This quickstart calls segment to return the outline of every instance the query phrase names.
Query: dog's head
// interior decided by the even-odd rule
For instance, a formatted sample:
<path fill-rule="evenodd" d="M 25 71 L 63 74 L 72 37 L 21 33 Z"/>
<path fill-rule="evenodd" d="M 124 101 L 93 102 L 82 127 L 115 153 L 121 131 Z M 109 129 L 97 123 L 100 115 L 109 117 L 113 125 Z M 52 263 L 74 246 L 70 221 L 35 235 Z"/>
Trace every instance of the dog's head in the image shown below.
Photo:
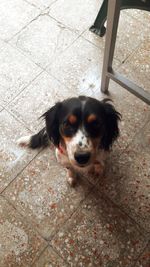
<path fill-rule="evenodd" d="M 108 100 L 99 101 L 93 98 L 83 96 L 79 96 L 81 97 L 68 99 L 61 102 L 57 103 L 42 116 L 45 116 L 47 133 L 50 139 L 56 147 L 63 146 L 67 153 L 70 163 L 79 167 L 85 167 L 93 162 L 99 149 L 104 149 L 102 150 L 108 151 L 111 147 L 113 143 L 119 135 L 118 122 L 120 118 L 120 115 L 110 103 L 108 103 Z"/>

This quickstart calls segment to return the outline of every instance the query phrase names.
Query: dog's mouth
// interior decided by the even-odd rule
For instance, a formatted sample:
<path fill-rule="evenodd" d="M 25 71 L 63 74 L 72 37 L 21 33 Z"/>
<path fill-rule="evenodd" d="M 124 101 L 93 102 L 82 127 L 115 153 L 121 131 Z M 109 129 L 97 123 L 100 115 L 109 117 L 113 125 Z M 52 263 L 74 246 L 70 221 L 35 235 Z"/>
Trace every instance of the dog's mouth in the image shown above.
<path fill-rule="evenodd" d="M 85 168 L 89 166 L 90 164 L 91 166 L 92 160 L 92 154 L 89 152 L 75 152 L 74 157 L 74 161 L 73 159 L 72 164 L 79 168 Z"/>

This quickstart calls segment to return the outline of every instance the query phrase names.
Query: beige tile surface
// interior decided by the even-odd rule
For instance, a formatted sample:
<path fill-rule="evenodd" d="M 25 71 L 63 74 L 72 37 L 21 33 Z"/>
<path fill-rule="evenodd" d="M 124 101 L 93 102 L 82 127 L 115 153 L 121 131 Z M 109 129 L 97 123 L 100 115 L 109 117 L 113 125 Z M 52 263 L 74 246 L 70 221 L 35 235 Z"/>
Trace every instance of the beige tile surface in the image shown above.
<path fill-rule="evenodd" d="M 119 71 L 128 78 L 130 79 L 138 85 L 145 89 L 146 91 L 150 92 L 150 49 L 150 37 L 148 38 L 140 45 L 124 64 L 120 67 Z"/>
<path fill-rule="evenodd" d="M 0 103 L 4 106 L 8 103 L 19 93 L 23 90 L 25 86 L 31 82 L 41 71 L 41 69 L 39 68 L 32 62 L 18 51 L 18 50 L 3 42 L 2 45 L 0 52 Z"/>
<path fill-rule="evenodd" d="M 0 171 L 0 267 L 61 267 L 65 266 L 78 267 L 149 267 L 149 246 L 148 242 L 150 226 L 149 209 L 150 205 L 149 194 L 150 184 L 149 180 L 150 172 L 150 107 L 114 82 L 110 82 L 108 97 L 100 92 L 101 76 L 105 38 L 98 38 L 87 30 L 93 24 L 102 1 L 94 0 L 77 1 L 61 0 L 0 0 L 0 7 Z M 122 115 L 122 120 L 120 124 L 120 137 L 114 145 L 108 158 L 105 173 L 96 179 L 92 176 L 85 175 L 79 179 L 76 187 L 72 188 L 67 183 L 66 171 L 56 160 L 53 146 L 41 151 L 34 151 L 16 146 L 16 141 L 19 137 L 30 134 L 41 128 L 43 124 L 37 118 L 57 101 L 73 96 L 77 96 L 83 94 L 100 99 L 107 97 L 111 98 L 115 107 Z M 150 78 L 149 71 L 149 41 L 150 37 L 149 24 L 149 12 L 133 10 L 121 11 L 121 15 L 115 54 L 114 67 L 120 72 L 148 91 Z"/>
<path fill-rule="evenodd" d="M 7 40 L 9 39 L 18 32 L 25 26 L 33 19 L 37 16 L 39 15 L 40 11 L 34 7 L 30 5 L 26 2 L 22 0 L 1 0 L 0 3 L 0 35 L 2 39 Z"/>
<path fill-rule="evenodd" d="M 11 40 L 11 43 L 17 47 L 19 49 L 28 57 L 32 60 L 39 65 L 44 68 L 52 62 L 54 57 L 58 55 L 68 47 L 69 47 L 74 40 L 79 36 L 73 32 L 72 32 L 61 24 L 57 22 L 53 19 L 48 16 L 47 13 L 43 14 L 33 21 L 23 30 Z"/>
<path fill-rule="evenodd" d="M 40 75 L 39 75 L 37 79 L 36 79 L 13 101 L 11 103 L 7 108 L 11 110 L 14 115 L 18 118 L 33 131 L 39 130 L 43 127 L 44 123 L 39 117 L 57 102 L 62 101 L 65 97 L 69 97 L 69 94 L 71 97 L 71 92 L 67 88 L 46 72 L 44 72 Z"/>
<path fill-rule="evenodd" d="M 114 158 L 110 158 L 108 162 L 108 166 L 106 172 L 105 177 L 99 181 L 99 190 L 107 195 L 112 200 L 124 210 L 131 217 L 145 229 L 145 232 L 149 232 L 150 228 L 149 221 L 150 220 L 149 211 L 150 206 L 149 206 L 150 172 L 149 164 L 150 160 L 150 123 L 147 123 L 143 129 L 136 136 L 134 140 L 131 145 L 129 145 L 125 152 L 119 157 L 116 154 Z"/>
<path fill-rule="evenodd" d="M 47 71 L 55 77 L 60 80 L 60 82 L 66 85 L 71 90 L 74 95 L 84 94 L 92 96 L 94 91 L 100 86 L 100 75 L 102 67 L 103 54 L 101 50 L 97 48 L 92 44 L 80 37 L 76 42 L 58 57 L 56 57 L 52 63 L 47 67 Z M 115 61 L 115 65 L 119 65 L 117 61 Z"/>
<path fill-rule="evenodd" d="M 58 0 L 26 0 L 26 2 L 30 3 L 30 4 L 35 6 L 41 9 L 42 10 L 49 7 L 51 5 L 57 1 Z"/>
<path fill-rule="evenodd" d="M 83 203 L 80 210 L 74 214 L 63 228 L 57 234 L 51 242 L 54 247 L 68 262 L 71 266 L 104 266 L 131 266 L 145 244 L 144 238 L 138 231 L 138 230 L 129 218 L 118 210 L 114 205 L 99 196 L 96 191 L 93 191 Z"/>
<path fill-rule="evenodd" d="M 132 17 L 126 14 L 126 11 L 122 10 L 121 13 L 118 27 L 116 44 L 114 58 L 116 58 L 118 61 L 123 62 L 140 44 L 144 39 L 148 38 L 148 35 L 150 38 L 150 33 L 147 27 L 139 21 L 138 21 Z M 82 36 L 100 48 L 104 51 L 105 41 L 105 35 L 104 37 L 100 37 L 91 32 L 90 32 L 88 28 L 82 35 Z"/>
<path fill-rule="evenodd" d="M 49 148 L 38 155 L 35 160 L 32 161 L 21 175 L 19 175 L 15 181 L 11 185 L 7 190 L 5 190 L 4 194 L 15 206 L 19 210 L 21 214 L 33 221 L 35 227 L 41 234 L 44 238 L 48 239 L 58 230 L 77 208 L 82 200 L 83 200 L 91 188 L 91 186 L 85 180 L 80 180 L 78 184 L 75 188 L 72 188 L 68 185 L 66 177 L 66 171 L 57 163 L 54 155 L 54 151 Z"/>
<path fill-rule="evenodd" d="M 48 246 L 40 256 L 38 260 L 37 259 L 33 265 L 33 267 L 66 267 L 68 266 L 67 263 L 65 263 L 61 257 L 49 246 Z"/>
<path fill-rule="evenodd" d="M 32 159 L 37 153 L 37 151 L 26 150 L 19 147 L 17 145 L 16 141 L 22 136 L 31 134 L 32 133 L 20 123 L 11 116 L 7 111 L 3 110 L 0 114 L 0 130 L 1 134 L 0 135 L 0 192 L 5 189 L 5 188 L 16 176 Z"/>
<path fill-rule="evenodd" d="M 140 256 L 137 262 L 136 263 L 135 267 L 142 267 L 140 266 L 145 267 L 149 267 L 150 259 L 150 244 L 148 244 L 148 245 L 144 251 Z"/>
<path fill-rule="evenodd" d="M 71 7 L 70 5 L 70 1 L 68 0 L 59 0 L 51 6 L 49 14 L 54 18 L 57 20 L 61 22 L 66 26 L 80 33 L 82 32 L 90 26 L 93 22 L 96 16 L 102 1 L 92 0 L 86 0 L 81 3 L 80 0 L 73 0 L 71 3 Z"/>
<path fill-rule="evenodd" d="M 1 231 L 0 239 L 0 243 L 1 247 L 0 252 L 0 262 L 1 266 L 6 267 L 20 267 L 18 266 L 25 267 L 30 266 L 36 257 L 41 253 L 43 248 L 47 245 L 45 241 L 35 232 L 31 225 L 28 225 L 23 217 L 7 202 L 4 198 L 0 196 L 0 233 Z"/>

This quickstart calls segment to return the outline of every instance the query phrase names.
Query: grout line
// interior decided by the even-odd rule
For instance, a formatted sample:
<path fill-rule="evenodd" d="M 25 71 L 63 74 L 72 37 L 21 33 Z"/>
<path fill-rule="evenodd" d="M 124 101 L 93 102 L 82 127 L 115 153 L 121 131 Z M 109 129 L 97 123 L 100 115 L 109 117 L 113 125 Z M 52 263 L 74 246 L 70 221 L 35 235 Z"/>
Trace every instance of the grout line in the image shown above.
<path fill-rule="evenodd" d="M 25 84 L 25 88 L 24 86 L 20 92 L 17 93 L 19 94 L 17 94 L 7 103 L 6 104 L 4 108 L 7 110 L 7 107 L 21 94 L 26 88 L 32 84 L 33 81 L 34 83 L 34 79 L 35 80 L 45 71 L 43 70 L 42 70 L 30 81 L 29 82 L 26 86 Z"/>
<path fill-rule="evenodd" d="M 33 157 L 30 161 L 29 159 L 29 162 L 26 164 L 28 165 L 26 165 L 21 169 L 17 175 L 15 175 L 15 176 L 8 184 L 0 193 L 1 194 L 3 194 L 6 190 L 13 182 L 25 169 L 39 154 L 43 151 L 43 149 L 39 149 L 38 151 L 37 149 L 37 154 L 34 156 Z"/>
<path fill-rule="evenodd" d="M 29 219 L 30 218 L 22 214 L 19 210 L 7 197 L 8 196 L 6 196 L 2 194 L 0 194 L 0 198 L 1 197 L 6 200 L 8 204 L 12 207 L 21 218 L 21 220 L 23 220 L 28 227 L 31 228 L 34 223 L 33 221 Z M 45 241 L 47 244 L 48 245 L 49 245 L 48 241 L 42 236 L 36 227 L 34 227 L 34 232 L 39 235 L 41 239 Z"/>
<path fill-rule="evenodd" d="M 136 267 L 136 265 L 138 261 L 144 252 L 147 248 L 150 243 L 150 239 L 149 241 L 145 247 L 144 248 L 139 255 L 135 260 L 135 262 L 133 266 L 131 267 Z M 142 266 L 141 265 L 141 267 L 142 267 Z M 143 267 L 144 267 L 144 266 L 143 265 Z"/>
<path fill-rule="evenodd" d="M 41 256 L 49 246 L 49 244 L 46 244 L 48 245 L 44 247 L 44 248 L 38 256 L 38 257 L 35 258 L 32 263 L 31 267 L 34 265 L 32 264 L 34 264 L 38 261 Z"/>

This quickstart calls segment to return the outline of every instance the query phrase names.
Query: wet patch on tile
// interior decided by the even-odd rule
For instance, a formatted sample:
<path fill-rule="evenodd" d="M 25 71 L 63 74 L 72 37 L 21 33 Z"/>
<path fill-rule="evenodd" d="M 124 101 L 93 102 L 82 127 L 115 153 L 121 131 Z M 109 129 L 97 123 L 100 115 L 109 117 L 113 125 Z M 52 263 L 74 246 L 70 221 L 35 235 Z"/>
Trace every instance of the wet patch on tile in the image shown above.
<path fill-rule="evenodd" d="M 58 55 L 74 42 L 73 41 L 78 37 L 78 36 L 63 25 L 57 22 L 53 19 L 48 16 L 46 12 L 40 16 L 35 20 L 30 23 L 30 24 L 11 40 L 11 43 L 17 47 L 19 49 L 28 57 L 40 66 L 44 68 L 52 62 L 54 57 Z"/>
<path fill-rule="evenodd" d="M 21 266 L 21 267 L 30 266 L 35 258 L 39 255 L 46 245 L 46 243 L 33 229 L 28 226 L 23 218 L 17 212 L 13 207 L 9 205 L 7 201 L 2 197 L 0 197 L 0 234 L 1 232 L 0 239 L 0 260 L 1 266 L 5 267 L 14 266 L 16 267 Z"/>
<path fill-rule="evenodd" d="M 0 192 L 5 189 L 5 188 L 16 176 L 31 160 L 38 152 L 39 151 L 33 151 L 25 149 L 18 147 L 16 142 L 21 136 L 30 135 L 31 135 L 31 132 L 25 128 L 22 124 L 15 120 L 7 111 L 3 110 L 0 114 L 1 127 L 0 144 L 1 144 L 0 151 Z"/>
<path fill-rule="evenodd" d="M 33 223 L 35 228 L 41 233 L 44 238 L 49 239 L 64 223 L 71 215 L 76 209 L 91 189 L 91 186 L 84 180 L 80 179 L 76 187 L 72 188 L 68 185 L 66 177 L 66 172 L 57 162 L 54 155 L 54 151 L 48 148 L 48 149 L 40 153 L 26 168 L 5 191 L 4 194 L 15 206 L 24 216 L 29 218 Z"/>
<path fill-rule="evenodd" d="M 27 24 L 33 19 L 40 13 L 39 10 L 34 7 L 30 5 L 26 2 L 21 0 L 1 0 L 0 5 L 0 32 L 1 38 L 7 40 L 9 39 L 18 32 Z"/>
<path fill-rule="evenodd" d="M 66 267 L 68 266 L 60 256 L 49 246 L 48 246 L 40 256 L 38 260 L 36 261 L 35 262 L 32 266 L 33 267 Z"/>
<path fill-rule="evenodd" d="M 55 3 L 52 6 L 49 13 L 52 17 L 59 21 L 68 27 L 80 33 L 86 29 L 93 24 L 94 21 L 97 14 L 102 1 L 91 0 L 87 0 L 81 3 L 80 0 L 72 1 L 72 9 L 70 6 L 70 1 L 68 0 L 60 0 Z"/>
<path fill-rule="evenodd" d="M 124 152 L 120 157 L 117 156 L 109 159 L 109 160 L 105 177 L 99 181 L 99 190 L 107 195 L 112 200 L 130 215 L 146 232 L 150 232 L 150 200 L 149 196 L 150 182 L 150 169 L 149 165 L 150 159 L 150 135 L 149 137 L 150 129 L 150 123 L 148 123 L 135 138 L 132 143 Z"/>
<path fill-rule="evenodd" d="M 43 120 L 39 119 L 42 114 L 46 112 L 49 108 L 53 106 L 56 102 L 61 101 L 70 96 L 71 96 L 72 92 L 55 79 L 45 72 L 44 72 L 36 79 L 7 107 L 10 111 L 26 125 L 32 130 L 35 131 L 42 129 L 42 128 L 45 124 Z"/>
<path fill-rule="evenodd" d="M 81 209 L 76 212 L 69 220 L 65 226 L 60 230 L 51 242 L 52 245 L 71 266 L 120 266 L 132 266 L 138 256 L 146 243 L 143 236 L 139 232 L 135 224 L 123 213 L 105 199 L 101 198 L 97 193 L 97 191 L 93 191 L 82 204 Z"/>
<path fill-rule="evenodd" d="M 35 65 L 35 64 L 25 57 L 17 50 L 13 48 L 9 45 L 3 42 L 3 46 L 0 52 L 0 102 L 5 108 L 5 105 L 11 101 L 15 96 L 23 90 L 25 86 L 29 84 L 41 71 L 42 70 Z"/>

